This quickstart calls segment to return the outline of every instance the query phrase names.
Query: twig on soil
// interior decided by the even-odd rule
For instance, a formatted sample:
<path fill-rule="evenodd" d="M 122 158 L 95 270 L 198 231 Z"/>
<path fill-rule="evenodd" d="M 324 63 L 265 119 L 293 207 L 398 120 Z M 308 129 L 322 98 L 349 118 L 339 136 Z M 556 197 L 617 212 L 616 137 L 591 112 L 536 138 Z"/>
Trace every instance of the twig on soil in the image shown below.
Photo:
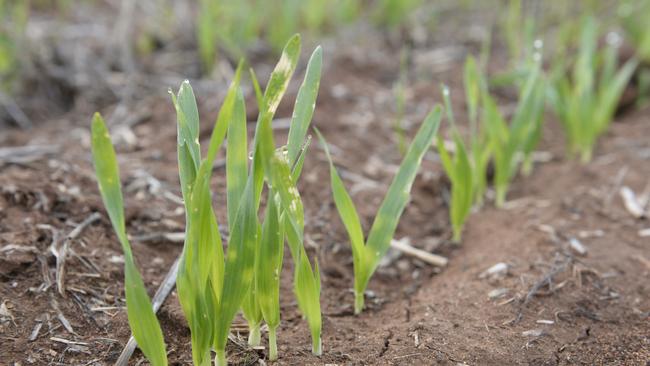
<path fill-rule="evenodd" d="M 486 270 L 479 274 L 478 278 L 481 279 L 489 278 L 490 279 L 499 278 L 504 276 L 508 274 L 508 271 L 510 267 L 507 263 L 499 262 Z"/>
<path fill-rule="evenodd" d="M 422 353 L 412 353 L 410 354 L 409 354 L 398 356 L 393 357 L 393 360 L 396 360 L 406 358 L 410 358 L 410 357 L 422 355 Z"/>
<path fill-rule="evenodd" d="M 28 340 L 30 342 L 35 341 L 38 336 L 43 325 L 45 317 L 45 314 L 40 315 L 42 316 L 37 317 L 35 326 L 34 327 L 31 332 L 29 337 Z"/>
<path fill-rule="evenodd" d="M 400 240 L 391 240 L 391 245 L 392 247 L 401 251 L 405 254 L 412 256 L 432 265 L 437 266 L 443 267 L 447 265 L 448 259 L 445 257 L 427 252 L 423 250 L 414 247 L 409 244 L 408 238 L 404 238 Z"/>
<path fill-rule="evenodd" d="M 57 290 L 61 296 L 65 297 L 65 264 L 68 251 L 71 241 L 77 238 L 87 226 L 98 220 L 101 217 L 99 213 L 95 212 L 88 217 L 74 228 L 66 237 L 63 242 L 62 246 L 57 248 L 57 243 L 53 242 L 50 248 L 50 250 L 56 259 L 56 276 Z"/>
<path fill-rule="evenodd" d="M 52 286 L 52 280 L 50 276 L 49 266 L 47 262 L 47 258 L 43 255 L 39 254 L 37 258 L 41 266 L 41 271 L 43 278 L 43 282 L 41 291 L 44 291 L 48 289 Z"/>
<path fill-rule="evenodd" d="M 533 285 L 527 294 L 523 302 L 523 305 L 527 305 L 530 300 L 536 295 L 538 294 L 540 290 L 543 286 L 548 285 L 551 291 L 551 292 L 555 290 L 552 287 L 552 282 L 555 277 L 559 274 L 565 271 L 569 265 L 573 262 L 573 257 L 566 257 L 566 259 L 552 266 L 548 272 L 538 281 Z"/>
<path fill-rule="evenodd" d="M 154 296 L 152 303 L 152 307 L 155 314 L 157 312 L 173 288 L 174 288 L 177 275 L 180 257 L 174 262 Z M 131 335 L 126 345 L 115 364 L 115 366 L 126 366 L 137 345 L 135 338 Z"/>
<path fill-rule="evenodd" d="M 69 340 L 58 337 L 51 337 L 50 340 L 61 343 L 69 345 L 82 345 L 86 346 L 90 344 L 85 342 L 73 341 Z"/>
<path fill-rule="evenodd" d="M 58 304 L 56 300 L 52 298 L 51 305 L 53 309 L 57 314 L 57 318 L 67 331 L 72 334 L 76 334 L 70 323 L 66 317 L 65 317 L 60 309 Z"/>
<path fill-rule="evenodd" d="M 55 154 L 59 151 L 59 146 L 55 145 L 29 145 L 25 146 L 8 147 L 0 148 L 0 166 L 6 164 L 27 164 L 42 159 L 47 156 Z"/>
<path fill-rule="evenodd" d="M 625 209 L 635 218 L 643 218 L 645 215 L 644 205 L 637 198 L 635 193 L 627 186 L 623 186 L 620 190 L 620 194 L 624 204 Z"/>

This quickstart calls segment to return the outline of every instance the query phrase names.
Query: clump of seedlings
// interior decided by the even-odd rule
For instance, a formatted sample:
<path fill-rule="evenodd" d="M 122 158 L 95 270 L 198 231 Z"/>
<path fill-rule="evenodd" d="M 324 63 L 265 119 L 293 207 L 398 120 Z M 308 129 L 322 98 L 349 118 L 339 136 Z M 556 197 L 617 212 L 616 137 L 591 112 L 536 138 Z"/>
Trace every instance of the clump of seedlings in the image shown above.
<path fill-rule="evenodd" d="M 425 152 L 429 149 L 439 127 L 441 115 L 441 108 L 437 105 L 426 117 L 409 148 L 384 198 L 375 218 L 367 238 L 365 240 L 359 217 L 354 204 L 335 168 L 326 143 L 322 135 L 318 133 L 321 142 L 325 149 L 330 165 L 331 188 L 336 207 L 349 236 L 353 257 L 354 281 L 354 292 L 355 296 L 354 309 L 355 314 L 359 314 L 363 310 L 364 304 L 364 293 L 369 281 L 382 258 L 388 250 L 401 215 L 410 198 L 410 191 Z"/>
<path fill-rule="evenodd" d="M 470 56 L 466 61 L 464 71 L 464 84 L 469 120 L 469 145 L 467 146 L 457 128 L 452 108 L 449 89 L 443 85 L 442 93 L 451 129 L 453 152 L 439 135 L 437 145 L 443 167 L 451 182 L 451 194 L 449 214 L 453 230 L 453 241 L 460 242 L 464 224 L 473 206 L 481 206 L 487 185 L 487 168 L 490 161 L 494 163 L 494 177 L 493 182 L 496 193 L 496 206 L 503 206 L 509 184 L 516 172 L 518 165 L 522 160 L 527 172 L 532 169 L 532 153 L 540 139 L 545 92 L 545 83 L 543 79 L 539 60 L 523 63 L 520 67 L 520 74 L 524 75 L 524 80 L 519 83 L 520 93 L 518 106 L 509 124 L 505 120 L 488 90 L 483 76 L 474 58 Z M 479 125 L 479 111 L 482 107 L 482 111 Z"/>
<path fill-rule="evenodd" d="M 579 156 L 583 163 L 589 162 L 592 157 L 594 146 L 597 140 L 608 128 L 612 120 L 622 94 L 632 75 L 638 62 L 633 59 L 629 60 L 619 70 L 616 42 L 610 42 L 604 49 L 598 50 L 598 28 L 594 17 L 588 17 L 583 20 L 581 28 L 578 55 L 570 71 L 568 71 L 566 57 L 558 57 L 555 65 L 552 85 L 549 91 L 550 102 L 561 122 L 564 128 L 567 141 L 567 149 L 570 156 Z"/>
<path fill-rule="evenodd" d="M 227 365 L 225 349 L 231 324 L 236 314 L 242 309 L 250 327 L 249 344 L 259 344 L 262 319 L 268 323 L 270 358 L 277 359 L 276 330 L 280 322 L 279 303 L 279 277 L 283 260 L 283 244 L 286 236 L 296 266 L 294 289 L 300 309 L 307 319 L 312 334 L 313 354 L 321 355 L 320 277 L 317 263 L 313 268 L 303 246 L 304 215 L 299 193 L 296 187 L 306 152 L 305 136 L 312 117 L 319 86 L 322 60 L 321 47 L 316 48 L 310 59 L 304 81 L 297 97 L 287 146 L 275 148 L 271 122 L 296 67 L 300 52 L 300 38 L 297 34 L 287 43 L 263 94 L 252 74 L 260 111 L 253 142 L 250 165 L 246 129 L 246 109 L 240 85 L 242 62 L 238 67 L 218 117 L 210 139 L 207 156 L 202 160 L 199 143 L 199 116 L 194 94 L 188 82 L 182 84 L 178 93 L 172 97 L 177 112 L 179 173 L 186 214 L 185 240 L 177 278 L 179 299 L 191 332 L 193 363 L 197 365 L 211 365 L 211 351 L 215 350 L 215 365 Z M 129 323 L 135 338 L 146 357 L 155 366 L 168 364 L 161 331 L 132 255 L 125 231 L 122 198 L 115 155 L 106 126 L 98 114 L 93 119 L 92 137 L 93 156 L 102 197 L 125 254 L 125 282 Z M 211 202 L 210 180 L 215 157 L 226 137 L 227 214 L 229 233 L 227 250 L 224 254 L 219 227 Z M 257 218 L 263 191 L 268 194 L 263 223 Z"/>

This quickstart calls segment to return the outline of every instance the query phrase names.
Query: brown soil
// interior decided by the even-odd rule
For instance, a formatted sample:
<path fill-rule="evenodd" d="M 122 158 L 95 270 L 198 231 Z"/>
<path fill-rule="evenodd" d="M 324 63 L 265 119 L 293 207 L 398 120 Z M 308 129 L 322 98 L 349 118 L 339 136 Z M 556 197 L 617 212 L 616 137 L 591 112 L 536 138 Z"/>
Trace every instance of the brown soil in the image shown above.
<path fill-rule="evenodd" d="M 428 155 L 413 190 L 413 198 L 398 228 L 397 238 L 408 236 L 414 245 L 450 257 L 448 268 L 438 269 L 408 257 L 397 255 L 371 279 L 366 309 L 360 316 L 352 316 L 352 261 L 347 239 L 329 193 L 327 164 L 322 150 L 314 143 L 305 166 L 301 190 L 306 209 L 308 249 L 320 262 L 323 284 L 323 357 L 311 356 L 308 327 L 299 314 L 291 289 L 291 269 L 283 274 L 282 323 L 279 333 L 279 365 L 322 364 L 421 364 L 644 365 L 650 362 L 650 242 L 636 233 L 648 223 L 631 217 L 623 207 L 618 192 L 617 176 L 625 169 L 624 184 L 641 193 L 650 175 L 649 157 L 650 111 L 646 108 L 623 115 L 599 145 L 594 161 L 586 166 L 564 159 L 560 127 L 549 116 L 542 149 L 552 152 L 555 160 L 538 166 L 530 177 L 518 177 L 510 191 L 508 209 L 497 210 L 488 205 L 470 217 L 461 246 L 451 245 L 446 203 L 449 188 L 434 154 Z M 102 207 L 90 161 L 88 128 L 92 107 L 79 106 L 58 120 L 44 123 L 30 131 L 8 130 L 0 138 L 2 145 L 57 144 L 58 152 L 33 162 L 0 165 L 0 304 L 0 365 L 112 365 L 129 337 L 123 298 L 121 251 Z M 334 146 L 335 158 L 367 229 L 399 161 L 393 124 L 392 87 L 398 67 L 398 53 L 393 50 L 364 54 L 350 48 L 331 56 L 326 48 L 327 60 L 314 122 Z M 170 101 L 155 96 L 140 103 L 151 117 L 133 127 L 137 141 L 117 145 L 125 192 L 129 235 L 183 231 L 183 212 L 172 196 L 179 196 L 175 154 L 175 118 Z M 406 126 L 410 136 L 433 103 L 440 100 L 436 85 L 445 81 L 460 95 L 462 69 L 457 59 L 443 72 L 430 71 L 413 79 L 408 91 Z M 132 243 L 146 282 L 152 294 L 181 250 L 180 244 L 162 239 Z M 189 335 L 174 292 L 159 311 L 172 364 L 191 364 Z M 55 258 L 48 248 L 94 212 L 102 212 L 102 218 L 71 243 L 65 268 L 65 297 L 57 293 Z M 229 353 L 232 364 L 252 365 L 265 357 L 264 351 L 254 351 L 231 343 Z M 214 177 L 215 205 L 220 221 L 225 223 L 223 170 L 217 170 Z M 210 121 L 214 121 L 216 100 L 200 100 L 206 140 Z M 509 266 L 506 275 L 484 279 L 480 274 L 501 261 Z M 569 238 L 578 238 L 587 249 L 587 255 L 578 255 L 568 247 Z M 463 120 L 463 102 L 456 100 L 458 117 Z M 277 117 L 290 116 L 289 102 Z M 145 178 L 144 171 L 161 183 L 160 187 Z M 136 351 L 132 364 L 142 362 L 142 355 Z"/>

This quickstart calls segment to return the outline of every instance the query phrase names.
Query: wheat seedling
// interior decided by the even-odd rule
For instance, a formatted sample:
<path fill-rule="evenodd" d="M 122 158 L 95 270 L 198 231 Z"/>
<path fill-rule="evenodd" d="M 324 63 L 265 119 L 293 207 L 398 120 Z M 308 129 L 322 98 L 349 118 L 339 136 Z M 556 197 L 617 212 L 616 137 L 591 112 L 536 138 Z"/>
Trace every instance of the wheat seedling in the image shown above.
<path fill-rule="evenodd" d="M 354 272 L 355 314 L 359 314 L 364 306 L 364 292 L 372 275 L 376 269 L 379 262 L 389 248 L 400 217 L 410 198 L 410 190 L 424 154 L 428 149 L 439 127 L 441 112 L 441 108 L 437 106 L 426 117 L 408 150 L 397 173 L 392 182 L 376 216 L 366 242 L 364 237 L 357 211 L 345 187 L 334 166 L 324 138 L 318 133 L 330 163 L 331 187 L 337 209 L 348 233 L 352 248 Z"/>

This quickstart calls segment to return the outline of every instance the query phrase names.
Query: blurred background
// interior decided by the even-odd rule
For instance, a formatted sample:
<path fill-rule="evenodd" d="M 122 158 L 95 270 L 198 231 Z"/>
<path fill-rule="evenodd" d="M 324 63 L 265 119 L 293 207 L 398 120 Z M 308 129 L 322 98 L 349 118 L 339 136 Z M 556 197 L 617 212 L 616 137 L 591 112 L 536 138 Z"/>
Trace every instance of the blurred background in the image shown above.
<path fill-rule="evenodd" d="M 323 45 L 322 75 L 313 121 L 328 141 L 336 164 L 356 204 L 363 226 L 368 229 L 410 140 L 433 105 L 442 103 L 441 84 L 448 84 L 460 134 L 473 139 L 464 77 L 466 60 L 473 56 L 505 120 L 510 120 L 518 107 L 519 91 L 534 62 L 541 61 L 547 85 L 576 85 L 574 103 L 580 110 L 583 90 L 606 90 L 614 70 L 629 60 L 638 60 L 619 104 L 612 102 L 618 119 L 597 152 L 594 165 L 577 165 L 565 156 L 563 121 L 547 107 L 538 155 L 544 169 L 513 187 L 511 210 L 496 210 L 486 205 L 486 215 L 476 215 L 466 245 L 452 244 L 449 214 L 452 186 L 433 147 L 426 156 L 395 238 L 412 239 L 414 247 L 454 258 L 457 271 L 442 271 L 392 252 L 373 281 L 372 316 L 352 322 L 352 258 L 346 233 L 331 199 L 327 158 L 316 142 L 307 156 L 300 190 L 307 220 L 306 248 L 323 269 L 324 361 L 331 364 L 363 363 L 370 353 L 379 354 L 378 363 L 429 364 L 435 348 L 410 347 L 412 335 L 432 344 L 450 345 L 450 364 L 471 354 L 477 364 L 557 364 L 561 350 L 569 362 L 637 364 L 647 349 L 647 319 L 633 314 L 648 309 L 647 251 L 635 232 L 647 228 L 647 219 L 631 222 L 622 206 L 614 204 L 620 184 L 628 184 L 647 198 L 650 155 L 647 100 L 650 82 L 650 0 L 0 0 L 0 245 L 0 312 L 0 327 L 0 364 L 11 359 L 17 364 L 101 365 L 116 360 L 130 334 L 123 306 L 123 253 L 105 217 L 71 246 L 67 264 L 67 298 L 55 294 L 53 279 L 62 278 L 55 244 L 81 222 L 103 210 L 90 154 L 90 121 L 96 110 L 103 114 L 116 147 L 125 195 L 128 231 L 148 288 L 156 287 L 180 254 L 185 217 L 178 181 L 176 115 L 169 93 L 188 78 L 197 97 L 204 148 L 238 61 L 244 58 L 264 86 L 285 42 L 296 32 L 303 38 L 300 62 L 272 123 L 279 142 L 284 141 L 307 59 L 317 45 Z M 576 261 L 581 267 L 564 266 L 568 280 L 593 272 L 582 264 L 590 262 L 603 274 L 615 272 L 605 287 L 599 279 L 594 286 L 567 285 L 564 296 L 553 296 L 521 318 L 519 300 L 483 309 L 488 293 L 510 288 L 523 299 L 567 249 L 549 242 L 536 223 L 555 224 L 562 239 L 588 230 L 604 237 L 589 242 L 590 257 Z M 291 272 L 284 271 L 283 324 L 280 347 L 287 364 L 308 364 L 307 334 L 290 291 Z M 177 299 L 169 299 L 161 310 L 161 319 L 175 364 L 190 364 L 189 335 Z M 592 64 L 581 75 L 593 88 L 575 82 L 584 20 L 594 19 L 598 51 L 587 54 Z M 226 222 L 224 154 L 217 156 L 211 188 L 219 222 Z M 563 311 L 576 320 L 555 325 L 559 332 L 525 338 L 541 316 Z M 499 289 L 477 278 L 478 272 L 511 259 L 517 264 Z M 251 136 L 258 111 L 249 73 L 242 82 Z M 244 351 L 241 364 L 253 364 L 261 354 Z M 432 294 L 409 305 L 421 285 Z M 55 343 L 51 336 L 70 338 L 84 343 Z M 542 348 L 549 359 L 535 358 L 536 347 Z M 450 122 L 444 120 L 441 136 L 448 136 Z M 507 326 L 516 309 L 518 326 Z M 617 314 L 597 318 L 591 311 Z M 492 164 L 482 177 L 492 177 Z M 65 314 L 71 322 L 56 323 Z"/>
<path fill-rule="evenodd" d="M 224 89 L 238 59 L 243 57 L 255 66 L 263 81 L 284 43 L 292 34 L 299 32 L 307 42 L 304 49 L 312 49 L 314 44 L 324 44 L 327 61 L 344 52 L 356 52 L 370 58 L 376 56 L 394 64 L 392 75 L 385 76 L 396 82 L 408 77 L 431 78 L 430 71 L 446 59 L 461 62 L 467 53 L 497 53 L 502 59 L 499 71 L 510 72 L 531 52 L 534 40 L 543 40 L 545 58 L 551 59 L 553 54 L 573 45 L 577 36 L 575 20 L 587 12 L 599 16 L 603 36 L 611 31 L 616 32 L 613 41 L 623 41 L 635 52 L 649 58 L 650 43 L 647 28 L 648 1 L 536 1 L 514 0 L 461 1 L 439 0 L 248 0 L 234 1 L 210 0 L 0 0 L 0 126 L 26 128 L 78 108 L 84 111 L 119 105 L 114 118 L 123 119 L 133 115 L 136 102 L 146 96 L 165 95 L 169 87 L 177 87 L 182 79 L 190 79 L 201 95 L 209 97 Z"/>

